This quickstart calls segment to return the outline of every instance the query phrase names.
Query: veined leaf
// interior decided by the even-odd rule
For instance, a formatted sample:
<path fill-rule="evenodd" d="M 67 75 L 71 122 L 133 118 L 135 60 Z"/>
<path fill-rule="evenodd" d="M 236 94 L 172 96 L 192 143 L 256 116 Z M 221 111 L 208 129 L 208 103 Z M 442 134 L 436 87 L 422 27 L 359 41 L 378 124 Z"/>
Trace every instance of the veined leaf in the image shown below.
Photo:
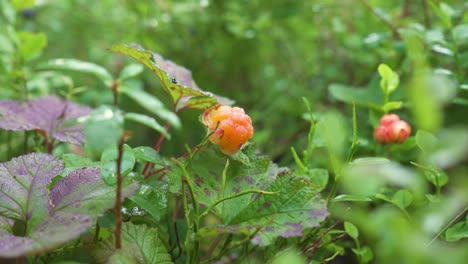
<path fill-rule="evenodd" d="M 139 104 L 141 106 L 150 112 L 154 114 L 164 120 L 168 122 L 175 127 L 180 129 L 181 124 L 179 119 L 177 115 L 171 111 L 165 108 L 163 103 L 158 99 L 150 94 L 142 90 L 136 89 L 132 89 L 122 86 L 120 90 L 123 93 Z"/>
<path fill-rule="evenodd" d="M 97 218 L 106 210 L 114 206 L 115 202 L 115 189 L 106 185 L 103 181 L 97 168 L 82 168 L 71 173 L 61 180 L 48 193 L 47 186 L 56 175 L 60 174 L 64 166 L 63 162 L 49 154 L 31 153 L 0 164 L 0 257 L 12 258 L 40 253 L 54 248 L 65 242 L 75 239 L 92 226 Z M 22 221 L 26 227 L 22 236 L 14 235 L 12 226 L 14 221 Z M 125 182 L 123 192 L 123 198 L 134 192 L 138 186 Z"/>
<path fill-rule="evenodd" d="M 184 108 L 199 108 L 206 105 L 210 106 L 219 103 L 226 104 L 228 103 L 226 99 L 219 97 L 215 97 L 213 94 L 202 91 L 196 84 L 192 78 L 191 71 L 171 61 L 165 59 L 158 54 L 144 49 L 138 45 L 133 45 L 129 46 L 125 45 L 115 45 L 110 48 L 111 51 L 117 52 L 131 57 L 140 62 L 152 71 L 157 76 L 166 92 L 170 97 L 173 103 L 178 110 Z M 200 104 L 200 99 L 190 101 L 190 97 L 206 97 L 203 104 Z"/>
<path fill-rule="evenodd" d="M 133 121 L 144 125 L 155 130 L 156 131 L 162 134 L 168 139 L 170 139 L 170 135 L 163 126 L 162 126 L 153 118 L 149 116 L 143 114 L 135 113 L 125 113 L 124 115 L 124 119 Z"/>
<path fill-rule="evenodd" d="M 115 250 L 115 237 L 111 236 L 105 241 L 101 243 L 94 253 L 97 263 L 117 263 L 140 264 L 154 263 L 163 264 L 168 264 L 172 263 L 171 258 L 159 237 L 157 230 L 143 225 L 137 225 L 130 223 L 124 223 L 122 227 L 122 249 L 118 250 Z"/>
<path fill-rule="evenodd" d="M 113 79 L 112 75 L 103 67 L 93 63 L 79 60 L 75 59 L 54 59 L 47 62 L 47 63 L 40 66 L 41 69 L 65 70 L 68 70 L 85 73 L 89 73 L 94 75 L 104 82 L 107 87 L 109 87 L 112 85 Z"/>
<path fill-rule="evenodd" d="M 9 100 L 0 100 L 0 129 L 17 131 L 26 130 L 37 130 L 41 131 L 51 139 L 63 142 L 67 142 L 76 145 L 80 145 L 83 141 L 83 125 L 79 124 L 67 125 L 66 122 L 87 115 L 92 111 L 89 107 L 76 104 L 70 101 L 64 100 L 54 96 L 47 96 L 28 101 L 23 104 L 17 101 Z"/>

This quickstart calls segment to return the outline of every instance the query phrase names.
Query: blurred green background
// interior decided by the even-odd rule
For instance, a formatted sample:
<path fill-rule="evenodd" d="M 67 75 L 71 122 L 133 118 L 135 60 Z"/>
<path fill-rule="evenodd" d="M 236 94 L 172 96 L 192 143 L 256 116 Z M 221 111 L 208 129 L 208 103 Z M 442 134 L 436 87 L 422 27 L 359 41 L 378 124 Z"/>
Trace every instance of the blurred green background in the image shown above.
<path fill-rule="evenodd" d="M 192 70 L 194 78 L 201 88 L 233 99 L 252 116 L 256 131 L 254 140 L 263 151 L 278 161 L 291 162 L 288 152 L 291 145 L 301 146 L 308 130 L 308 123 L 301 116 L 306 110 L 300 97 L 306 97 L 312 104 L 314 113 L 331 107 L 339 109 L 349 116 L 350 108 L 335 100 L 328 92 L 328 86 L 332 83 L 341 83 L 351 86 L 362 87 L 376 84 L 377 75 L 376 68 L 381 63 L 385 63 L 404 75 L 409 69 L 405 44 L 395 28 L 431 26 L 427 30 L 437 29 L 441 23 L 426 1 L 360 1 L 356 0 L 328 1 L 141 1 L 106 0 L 98 1 L 81 0 L 58 1 L 36 1 L 35 5 L 29 7 L 26 1 L 13 1 L 18 6 L 24 5 L 15 23 L 17 29 L 34 32 L 44 32 L 47 37 L 47 45 L 41 57 L 26 63 L 32 67 L 49 59 L 62 58 L 73 58 L 98 64 L 117 75 L 124 65 L 133 61 L 107 51 L 111 45 L 122 43 L 138 43 Z M 102 82 L 90 75 L 69 73 L 74 87 L 87 88 L 77 96 L 80 100 L 94 106 L 112 103 L 112 95 Z M 196 144 L 205 133 L 197 120 L 198 112 L 183 114 L 184 127 L 173 142 L 184 142 L 190 145 Z M 142 79 L 145 89 L 164 101 L 164 96 L 156 78 L 147 69 Z M 141 130 L 135 139 L 139 145 L 152 145 L 154 140 L 154 131 Z M 459 21 L 466 21 L 463 1 L 450 1 Z M 60 82 L 46 89 L 38 89 L 32 93 L 52 93 L 64 88 Z M 435 63 L 451 68 L 455 68 L 447 56 L 439 56 Z M 372 129 L 366 113 L 359 116 L 363 131 Z M 175 145 L 164 149 L 170 153 L 180 153 Z M 125 110 L 135 107 L 128 103 Z"/>
<path fill-rule="evenodd" d="M 357 121 L 360 144 L 355 157 L 386 156 L 385 149 L 373 143 L 372 132 L 384 110 L 370 107 L 367 102 L 383 105 L 383 96 L 379 86 L 380 77 L 376 68 L 383 62 L 400 75 L 399 89 L 389 99 L 403 103 L 394 111 L 413 125 L 413 135 L 420 129 L 434 133 L 440 140 L 438 147 L 429 151 L 412 137 L 404 144 L 395 147 L 391 157 L 405 165 L 410 161 L 433 161 L 436 167 L 451 174 L 446 196 L 440 204 L 413 211 L 420 224 L 417 228 L 413 222 L 405 222 L 403 217 L 394 217 L 396 209 L 384 205 L 377 210 L 366 205 L 331 208 L 334 216 L 352 221 L 362 230 L 366 242 L 379 248 L 375 258 L 406 263 L 443 263 L 445 256 L 451 256 L 456 262 L 467 255 L 446 245 L 436 245 L 432 251 L 423 246 L 466 205 L 467 166 L 468 48 L 468 2 L 461 0 L 434 1 L 420 0 L 312 0 L 308 1 L 278 0 L 197 1 L 189 0 L 172 1 L 126 0 L 35 0 L 0 0 L 2 11 L 0 30 L 0 99 L 24 99 L 24 86 L 31 98 L 49 94 L 65 94 L 73 88 L 73 100 L 95 107 L 113 102 L 112 92 L 101 80 L 88 73 L 42 71 L 42 65 L 50 59 L 73 58 L 101 65 L 117 77 L 125 65 L 136 62 L 106 50 L 113 45 L 136 43 L 190 69 L 199 88 L 233 99 L 251 115 L 255 130 L 253 141 L 261 151 L 282 165 L 294 165 L 290 147 L 302 151 L 306 146 L 310 123 L 302 96 L 310 102 L 314 118 L 320 121 L 325 116 L 336 116 L 330 142 L 336 137 L 338 152 L 344 152 L 351 143 L 352 103 L 357 105 Z M 205 129 L 198 119 L 201 112 L 196 110 L 182 112 L 182 129 L 171 131 L 173 138 L 162 147 L 163 154 L 177 156 L 185 152 L 184 144 L 195 146 L 205 135 Z M 46 39 L 38 37 L 31 46 L 43 42 L 44 50 L 23 60 L 17 56 L 18 43 L 11 34 L 12 30 L 45 34 Z M 164 102 L 169 102 L 157 79 L 148 69 L 132 81 L 132 85 L 140 86 Z M 134 133 L 129 145 L 154 145 L 158 136 L 154 131 L 135 124 L 131 129 Z M 319 148 L 311 158 L 312 165 L 330 168 L 326 151 Z M 125 111 L 146 112 L 122 94 L 120 107 Z M 415 202 L 420 205 L 428 188 L 427 183 L 416 183 L 418 190 L 412 190 Z M 376 174 L 369 171 L 347 184 L 361 191 L 367 187 L 355 183 L 366 180 L 359 177 Z M 8 9 L 7 1 L 13 3 L 17 11 Z M 317 146 L 329 144 L 318 138 Z M 12 136 L 1 132 L 2 140 Z M 415 168 L 410 175 L 418 175 Z"/>
<path fill-rule="evenodd" d="M 329 84 L 340 83 L 356 87 L 377 86 L 377 65 L 385 62 L 406 78 L 410 70 L 406 46 L 399 29 L 419 27 L 437 37 L 444 36 L 443 24 L 426 1 L 343 0 L 301 1 L 138 1 L 110 0 L 95 1 L 83 0 L 59 1 L 29 1 L 17 0 L 12 2 L 20 9 L 15 24 L 17 29 L 34 32 L 44 32 L 48 39 L 42 56 L 25 63 L 32 68 L 48 59 L 73 58 L 98 64 L 117 75 L 124 65 L 133 61 L 107 51 L 111 45 L 122 43 L 138 43 L 192 70 L 194 78 L 201 88 L 233 99 L 252 116 L 256 131 L 254 140 L 263 151 L 277 161 L 290 162 L 289 146 L 303 146 L 309 126 L 302 116 L 306 110 L 300 97 L 305 97 L 311 102 L 313 111 L 319 113 L 325 109 L 336 108 L 350 116 L 350 109 L 328 93 Z M 81 101 L 94 106 L 112 103 L 112 93 L 99 80 L 88 74 L 68 73 L 74 88 L 86 88 L 77 96 Z M 198 112 L 183 114 L 184 127 L 172 142 L 183 142 L 193 146 L 204 134 L 202 126 L 197 121 Z M 142 79 L 145 89 L 163 101 L 165 96 L 155 77 L 147 69 Z M 435 52 L 428 47 L 430 62 L 457 72 L 453 59 Z M 467 20 L 463 1 L 448 1 L 458 24 Z M 154 131 L 141 130 L 134 139 L 138 145 L 152 145 L 154 140 Z M 53 93 L 65 87 L 60 81 L 51 86 L 30 92 L 38 94 Z M 371 135 L 363 131 L 373 130 L 366 113 L 358 115 L 364 136 Z M 460 110 L 455 105 L 448 122 L 459 122 L 465 119 L 455 117 Z M 164 149 L 170 153 L 179 153 L 180 143 Z M 466 71 L 466 61 L 459 57 L 460 62 Z M 124 110 L 135 108 L 129 101 Z M 33 71 L 27 79 L 35 79 Z M 5 92 L 7 97 L 16 97 Z"/>

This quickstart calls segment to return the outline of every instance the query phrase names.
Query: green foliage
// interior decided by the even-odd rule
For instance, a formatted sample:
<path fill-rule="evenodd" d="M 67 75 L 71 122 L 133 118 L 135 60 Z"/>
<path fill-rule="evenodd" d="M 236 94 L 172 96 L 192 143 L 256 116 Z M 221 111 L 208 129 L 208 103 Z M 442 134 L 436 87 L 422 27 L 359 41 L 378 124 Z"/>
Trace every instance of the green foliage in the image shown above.
<path fill-rule="evenodd" d="M 170 256 L 167 251 L 158 234 L 157 229 L 149 228 L 144 225 L 135 225 L 131 223 L 125 223 L 123 226 L 122 233 L 123 249 L 119 250 L 115 250 L 114 245 L 115 239 L 112 237 L 100 243 L 95 251 L 97 263 L 124 263 L 133 264 L 138 263 L 142 264 L 147 263 L 157 263 L 166 264 L 173 263 Z"/>
<path fill-rule="evenodd" d="M 26 173 L 32 180 L 47 176 L 45 182 L 21 181 L 22 171 L 0 166 L 0 194 L 9 194 L 0 201 L 0 255 L 24 263 L 326 263 L 336 261 L 353 263 L 462 263 L 466 258 L 467 218 L 466 160 L 468 145 L 466 110 L 468 103 L 468 18 L 464 1 L 348 1 L 110 1 L 14 1 L 0 0 L 0 128 L 0 161 L 48 152 L 54 159 L 43 166 L 52 168 L 59 158 L 65 167 L 49 175 L 34 165 L 40 159 L 28 159 Z M 233 104 L 232 98 L 252 117 L 255 135 L 238 153 L 228 157 L 212 146 L 199 120 L 203 110 L 215 104 Z M 402 144 L 378 145 L 371 135 L 383 114 L 395 113 L 412 126 L 411 136 Z M 76 103 L 95 109 L 90 115 L 68 116 Z M 67 98 L 57 105 L 51 97 Z M 32 194 L 28 197 L 19 184 Z"/>

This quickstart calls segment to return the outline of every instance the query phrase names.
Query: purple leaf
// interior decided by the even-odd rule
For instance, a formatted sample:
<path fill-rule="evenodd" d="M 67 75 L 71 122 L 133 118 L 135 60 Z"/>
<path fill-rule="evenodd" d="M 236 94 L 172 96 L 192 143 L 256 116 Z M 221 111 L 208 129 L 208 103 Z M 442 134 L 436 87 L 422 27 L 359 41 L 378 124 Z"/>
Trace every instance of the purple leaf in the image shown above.
<path fill-rule="evenodd" d="M 51 191 L 50 195 L 51 199 L 49 204 L 50 212 L 52 215 L 56 212 L 63 212 L 89 214 L 94 217 L 102 214 L 103 210 L 111 208 L 114 204 L 108 202 L 114 200 L 115 194 L 115 187 L 109 186 L 103 181 L 98 168 L 81 168 L 74 171 L 57 183 Z M 123 190 L 123 197 L 128 196 L 135 192 L 138 187 L 136 184 L 131 185 L 127 184 Z"/>
<path fill-rule="evenodd" d="M 82 168 L 72 172 L 58 182 L 48 194 L 47 186 L 53 177 L 61 173 L 63 169 L 63 162 L 49 154 L 31 153 L 0 164 L 0 257 L 15 257 L 39 253 L 53 248 L 63 243 L 76 238 L 91 227 L 95 222 L 98 216 L 115 204 L 115 189 L 106 185 L 102 179 L 98 168 Z M 12 225 L 19 220 L 27 227 L 23 236 L 17 236 L 13 234 Z M 130 184 L 128 182 L 124 184 L 123 197 L 130 195 L 139 187 L 135 184 Z"/>
<path fill-rule="evenodd" d="M 58 141 L 65 142 L 77 145 L 81 144 L 83 140 L 83 124 L 78 124 L 67 126 L 65 122 L 87 115 L 92 111 L 89 107 L 79 105 L 69 101 L 63 100 L 54 96 L 47 96 L 28 101 L 23 104 L 17 101 L 5 100 L 0 101 L 0 128 L 7 130 L 11 130 L 15 131 L 22 130 L 38 130 L 44 132 L 48 137 Z"/>
<path fill-rule="evenodd" d="M 2 229 L 6 231 L 11 233 L 14 223 L 15 222 L 11 219 L 9 219 L 0 215 L 0 229 Z"/>
<path fill-rule="evenodd" d="M 48 214 L 48 210 L 46 200 L 44 200 L 47 196 L 47 185 L 50 184 L 52 178 L 59 174 L 63 169 L 64 165 L 63 162 L 52 156 L 47 154 L 35 153 L 31 153 L 0 164 L 0 215 L 13 219 L 29 222 L 33 224 L 46 218 Z"/>
<path fill-rule="evenodd" d="M 75 214 L 57 214 L 53 217 L 49 218 L 39 226 L 35 226 L 29 233 L 27 237 L 18 237 L 0 230 L 0 257 L 6 257 L 11 258 L 21 256 L 27 254 L 31 254 L 43 252 L 44 250 L 51 249 L 63 243 L 75 238 L 94 224 L 93 220 L 90 216 Z"/>

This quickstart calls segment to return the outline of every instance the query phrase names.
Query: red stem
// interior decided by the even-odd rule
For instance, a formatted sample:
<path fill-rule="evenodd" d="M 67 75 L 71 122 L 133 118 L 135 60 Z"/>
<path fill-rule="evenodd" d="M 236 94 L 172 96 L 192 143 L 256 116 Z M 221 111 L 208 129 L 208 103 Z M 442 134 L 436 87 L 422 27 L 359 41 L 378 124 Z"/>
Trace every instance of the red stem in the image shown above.
<path fill-rule="evenodd" d="M 153 165 L 149 162 L 146 162 L 145 166 L 142 172 L 142 175 L 143 173 L 145 179 L 147 179 L 153 174 L 151 173 Z M 165 139 L 166 138 L 164 134 L 161 134 L 158 140 L 154 146 L 153 149 L 155 149 L 158 153 L 160 150 L 161 146 Z M 166 132 L 169 132 L 171 125 L 168 121 L 168 123 L 166 123 L 164 128 Z"/>

